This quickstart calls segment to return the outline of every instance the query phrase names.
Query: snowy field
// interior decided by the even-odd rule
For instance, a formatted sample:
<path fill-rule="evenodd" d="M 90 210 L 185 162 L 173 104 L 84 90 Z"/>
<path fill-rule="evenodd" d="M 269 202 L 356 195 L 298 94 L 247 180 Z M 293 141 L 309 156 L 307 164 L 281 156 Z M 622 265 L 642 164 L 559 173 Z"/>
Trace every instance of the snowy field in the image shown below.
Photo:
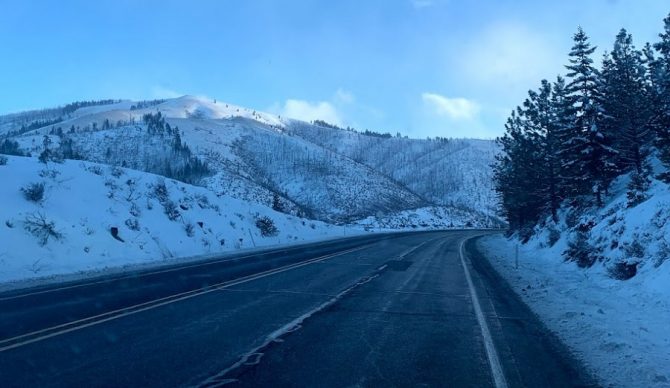
<path fill-rule="evenodd" d="M 519 267 L 515 268 L 515 243 L 499 236 L 485 238 L 479 241 L 479 247 L 487 254 L 492 264 L 509 282 L 515 290 L 538 315 L 574 352 L 601 380 L 606 386 L 623 387 L 670 387 L 670 262 L 666 261 L 657 268 L 643 270 L 635 277 L 626 281 L 612 279 L 604 266 L 599 264 L 587 270 L 578 268 L 574 263 L 564 262 L 559 254 L 565 249 L 565 241 L 559 241 L 550 249 L 543 248 L 537 240 L 520 246 Z"/>
<path fill-rule="evenodd" d="M 172 262 L 177 258 L 307 242 L 345 236 L 344 227 L 331 225 L 318 221 L 303 219 L 275 211 L 265 206 L 213 193 L 205 188 L 193 186 L 151 174 L 87 162 L 67 161 L 61 164 L 49 163 L 47 167 L 35 158 L 9 156 L 7 164 L 0 166 L 0 196 L 3 204 L 0 209 L 0 283 L 27 279 L 88 272 L 139 264 Z M 41 200 L 28 200 L 23 190 L 32 184 L 43 185 L 44 191 Z M 346 235 L 365 233 L 362 228 L 346 228 Z M 118 231 L 116 238 L 112 235 L 113 227 Z"/>

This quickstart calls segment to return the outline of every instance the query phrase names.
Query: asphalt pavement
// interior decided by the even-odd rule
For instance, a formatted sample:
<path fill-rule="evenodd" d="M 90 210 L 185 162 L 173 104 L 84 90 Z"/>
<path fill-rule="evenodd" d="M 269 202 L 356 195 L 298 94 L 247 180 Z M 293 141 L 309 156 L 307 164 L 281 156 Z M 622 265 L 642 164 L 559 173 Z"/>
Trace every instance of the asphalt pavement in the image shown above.
<path fill-rule="evenodd" d="M 220 258 L 0 294 L 0 387 L 85 386 L 161 387 L 184 386 L 349 387 L 482 387 L 493 386 L 558 387 L 598 385 L 561 343 L 540 322 L 474 248 L 472 238 L 487 232 L 475 231 L 447 231 L 368 236 Z"/>

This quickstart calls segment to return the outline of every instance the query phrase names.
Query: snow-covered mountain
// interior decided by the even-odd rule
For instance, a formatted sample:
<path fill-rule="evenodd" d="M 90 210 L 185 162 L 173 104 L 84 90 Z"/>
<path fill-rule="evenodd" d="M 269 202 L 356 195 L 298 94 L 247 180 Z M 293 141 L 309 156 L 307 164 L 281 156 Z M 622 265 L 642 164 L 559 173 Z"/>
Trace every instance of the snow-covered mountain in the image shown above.
<path fill-rule="evenodd" d="M 102 103 L 77 103 L 58 108 L 0 117 L 0 133 L 19 143 L 21 149 L 36 156 L 43 148 L 43 136 L 50 136 L 53 147 L 65 147 L 72 158 L 126 167 L 168 176 L 205 186 L 216 193 L 266 205 L 291 214 L 305 216 L 331 222 L 344 222 L 434 205 L 457 207 L 481 221 L 493 217 L 496 203 L 491 190 L 490 164 L 497 149 L 493 142 L 482 140 L 423 140 L 369 135 L 325 125 L 316 125 L 277 116 L 201 97 L 185 96 L 177 99 L 136 102 L 107 100 Z M 208 171 L 191 176 L 196 159 L 207 164 Z M 153 123 L 147 123 L 146 115 L 152 115 Z"/>
<path fill-rule="evenodd" d="M 61 107 L 0 116 L 0 222 L 0 282 L 93 270 L 198 255 L 371 232 L 408 229 L 431 229 L 500 226 L 500 221 L 492 215 L 495 207 L 488 170 L 496 150 L 492 142 L 473 140 L 416 140 L 372 133 L 363 134 L 321 123 L 310 124 L 204 98 L 186 96 L 172 100 L 78 102 Z"/>

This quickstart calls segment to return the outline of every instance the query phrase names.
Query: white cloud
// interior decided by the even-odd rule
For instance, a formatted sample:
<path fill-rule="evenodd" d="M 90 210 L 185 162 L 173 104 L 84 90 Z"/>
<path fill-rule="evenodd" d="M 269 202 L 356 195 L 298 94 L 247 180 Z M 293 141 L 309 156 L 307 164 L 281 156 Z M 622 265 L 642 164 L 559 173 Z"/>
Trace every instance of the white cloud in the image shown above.
<path fill-rule="evenodd" d="M 151 91 L 153 98 L 167 98 L 167 99 L 180 97 L 184 95 L 184 93 L 180 93 L 174 90 L 158 85 L 159 86 L 154 86 Z"/>
<path fill-rule="evenodd" d="M 334 99 L 337 102 L 345 104 L 351 104 L 355 102 L 355 96 L 350 92 L 341 88 L 336 91 Z"/>
<path fill-rule="evenodd" d="M 531 88 L 543 78 L 553 78 L 556 73 L 562 70 L 565 56 L 561 47 L 553 43 L 550 38 L 521 24 L 511 23 L 499 23 L 491 26 L 466 43 L 465 54 L 461 58 L 461 70 L 471 80 L 490 87 L 502 89 L 509 88 L 520 88 L 524 91 Z"/>
<path fill-rule="evenodd" d="M 349 125 L 353 124 L 348 120 L 345 120 L 343 111 L 349 113 L 365 108 L 355 104 L 356 100 L 355 95 L 351 92 L 339 87 L 329 100 L 323 101 L 310 101 L 299 99 L 288 99 L 283 104 L 277 103 L 273 104 L 268 110 L 269 111 L 286 117 L 309 122 L 316 120 L 323 120 L 329 123 L 341 126 Z"/>
<path fill-rule="evenodd" d="M 424 104 L 429 110 L 433 114 L 455 120 L 471 120 L 475 119 L 480 111 L 480 106 L 474 101 L 463 98 L 450 98 L 434 93 L 422 93 L 422 99 Z"/>
<path fill-rule="evenodd" d="M 280 110 L 282 116 L 292 118 L 309 122 L 315 120 L 323 120 L 329 123 L 342 126 L 343 122 L 341 115 L 333 104 L 325 101 L 315 102 L 311 102 L 303 100 L 289 99 Z"/>
<path fill-rule="evenodd" d="M 449 97 L 435 93 L 422 93 L 420 108 L 414 111 L 410 131 L 412 135 L 421 137 L 426 136 L 436 136 L 458 138 L 494 138 L 499 135 L 498 111 L 488 105 L 481 105 L 478 101 L 461 97 Z"/>

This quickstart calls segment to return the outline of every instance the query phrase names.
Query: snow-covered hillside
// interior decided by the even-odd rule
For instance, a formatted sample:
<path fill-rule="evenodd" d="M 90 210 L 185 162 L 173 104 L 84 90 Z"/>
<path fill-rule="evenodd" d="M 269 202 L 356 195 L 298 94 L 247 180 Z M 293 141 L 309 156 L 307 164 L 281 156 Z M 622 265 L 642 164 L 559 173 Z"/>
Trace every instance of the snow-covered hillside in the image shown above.
<path fill-rule="evenodd" d="M 211 171 L 193 179 L 217 193 L 270 206 L 291 214 L 312 217 L 326 221 L 346 222 L 381 213 L 389 214 L 431 205 L 455 206 L 472 213 L 472 217 L 480 221 L 483 212 L 491 216 L 496 205 L 491 188 L 490 165 L 496 150 L 493 142 L 473 140 L 421 140 L 378 137 L 296 121 L 206 98 L 185 96 L 177 99 L 139 102 L 109 100 L 102 104 L 89 103 L 77 109 L 54 109 L 0 117 L 0 132 L 11 133 L 10 139 L 18 142 L 23 150 L 35 154 L 41 152 L 44 135 L 50 135 L 54 145 L 65 143 L 75 158 L 101 163 L 128 167 L 181 179 L 190 170 L 195 158 L 207 163 Z M 159 114 L 170 130 L 150 131 L 144 116 Z M 175 151 L 175 127 L 179 130 L 179 142 L 189 147 L 189 155 Z"/>
<path fill-rule="evenodd" d="M 451 229 L 472 228 L 502 228 L 505 226 L 496 218 L 487 216 L 483 214 L 479 217 L 473 217 L 471 211 L 460 209 L 454 207 L 430 206 L 411 210 L 407 210 L 390 214 L 383 214 L 376 216 L 371 216 L 356 222 L 357 225 L 361 225 L 367 230 L 389 229 L 394 230 L 402 229 L 419 230 Z"/>
<path fill-rule="evenodd" d="M 623 175 L 614 183 L 610 199 L 602 208 L 562 210 L 556 227 L 549 218 L 543 226 L 538 226 L 527 244 L 520 244 L 517 239 L 489 238 L 480 243 L 499 272 L 503 274 L 548 326 L 562 338 L 608 386 L 623 386 L 668 387 L 670 378 L 670 271 L 670 185 L 654 179 L 645 195 L 647 199 L 637 204 L 630 204 L 626 195 L 629 175 Z M 518 269 L 516 268 L 515 247 L 519 243 Z M 591 267 L 579 268 L 580 256 L 582 264 L 594 262 Z"/>
<path fill-rule="evenodd" d="M 343 235 L 345 229 L 316 221 L 312 221 L 277 212 L 264 206 L 223 195 L 218 196 L 205 188 L 193 186 L 152 174 L 121 168 L 80 161 L 66 161 L 62 164 L 50 163 L 46 166 L 34 158 L 9 156 L 6 165 L 0 165 L 0 195 L 3 205 L 0 210 L 0 282 L 29 278 L 94 270 L 123 265 L 162 261 L 173 258 L 280 244 L 287 244 Z M 349 227 L 347 234 L 356 233 L 356 229 Z"/>
<path fill-rule="evenodd" d="M 639 278 L 655 272 L 670 259 L 670 185 L 652 178 L 650 187 L 644 194 L 644 198 L 637 203 L 630 203 L 627 188 L 630 178 L 629 173 L 618 177 L 611 188 L 611 195 L 602 207 L 576 208 L 564 207 L 558 212 L 559 220 L 556 224 L 549 218 L 535 228 L 529 240 L 524 246 L 559 261 L 566 260 L 575 262 L 587 271 L 603 272 L 613 278 L 624 280 L 634 277 Z M 666 286 L 670 287 L 670 277 Z"/>
<path fill-rule="evenodd" d="M 288 127 L 291 132 L 325 148 L 346 156 L 356 161 L 371 167 L 401 184 L 434 204 L 458 206 L 467 209 L 475 209 L 493 216 L 497 207 L 497 201 L 491 189 L 492 172 L 489 167 L 498 151 L 498 147 L 494 141 L 471 139 L 410 139 L 397 136 L 393 137 L 371 136 L 356 132 L 326 126 L 310 125 L 300 122 L 292 122 Z"/>

